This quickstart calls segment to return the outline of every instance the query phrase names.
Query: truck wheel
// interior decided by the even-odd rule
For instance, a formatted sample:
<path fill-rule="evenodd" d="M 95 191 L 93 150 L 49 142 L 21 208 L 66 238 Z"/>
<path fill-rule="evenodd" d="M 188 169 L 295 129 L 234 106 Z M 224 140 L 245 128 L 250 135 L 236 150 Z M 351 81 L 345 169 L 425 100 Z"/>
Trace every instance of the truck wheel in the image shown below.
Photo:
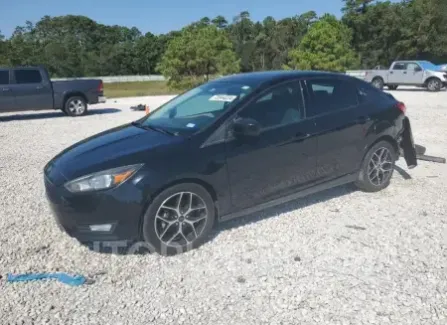
<path fill-rule="evenodd" d="M 355 182 L 355 185 L 361 190 L 367 192 L 377 192 L 387 187 L 390 183 L 393 173 L 397 156 L 395 149 L 391 143 L 387 141 L 380 141 L 372 146 L 367 153 L 362 163 L 358 178 Z"/>
<path fill-rule="evenodd" d="M 390 85 L 388 86 L 389 90 L 395 90 L 399 87 L 396 85 Z"/>
<path fill-rule="evenodd" d="M 80 96 L 72 96 L 67 99 L 64 106 L 64 110 L 67 115 L 75 117 L 85 115 L 87 111 L 87 104 L 84 98 Z"/>
<path fill-rule="evenodd" d="M 432 78 L 428 80 L 427 85 L 427 89 L 432 92 L 437 92 L 441 90 L 442 86 L 442 81 L 437 78 Z"/>
<path fill-rule="evenodd" d="M 372 85 L 376 88 L 382 90 L 384 87 L 384 82 L 382 78 L 378 77 L 372 80 Z"/>

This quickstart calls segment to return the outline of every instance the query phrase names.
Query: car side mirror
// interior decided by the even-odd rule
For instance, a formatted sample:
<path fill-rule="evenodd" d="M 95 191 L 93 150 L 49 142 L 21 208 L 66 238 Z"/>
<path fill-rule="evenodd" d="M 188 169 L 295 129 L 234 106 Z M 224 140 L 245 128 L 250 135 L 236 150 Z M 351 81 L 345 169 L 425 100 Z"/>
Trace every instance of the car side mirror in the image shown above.
<path fill-rule="evenodd" d="M 239 118 L 233 122 L 232 127 L 233 135 L 237 138 L 254 138 L 259 136 L 261 132 L 261 125 L 256 120 L 249 118 Z"/>
<path fill-rule="evenodd" d="M 415 72 L 419 72 L 423 70 L 422 69 L 421 67 L 415 67 L 414 70 Z"/>

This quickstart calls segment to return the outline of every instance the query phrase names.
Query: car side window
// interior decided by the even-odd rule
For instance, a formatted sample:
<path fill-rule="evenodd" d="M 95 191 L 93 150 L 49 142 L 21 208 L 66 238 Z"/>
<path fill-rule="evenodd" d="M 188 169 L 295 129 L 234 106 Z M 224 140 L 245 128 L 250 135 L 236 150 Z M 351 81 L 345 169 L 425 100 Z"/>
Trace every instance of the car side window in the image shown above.
<path fill-rule="evenodd" d="M 9 71 L 7 70 L 0 70 L 0 85 L 8 85 L 9 83 Z"/>
<path fill-rule="evenodd" d="M 303 118 L 303 101 L 301 87 L 299 81 L 292 81 L 277 86 L 263 94 L 257 99 L 242 109 L 238 114 L 239 117 L 246 118 L 250 118 L 254 119 L 260 123 L 263 129 L 298 122 Z"/>
<path fill-rule="evenodd" d="M 395 63 L 393 67 L 393 70 L 406 70 L 407 68 L 407 64 L 405 63 Z"/>
<path fill-rule="evenodd" d="M 378 98 L 378 97 L 383 98 L 385 98 L 383 94 L 386 94 L 371 85 L 371 84 L 361 80 L 356 80 L 358 96 L 360 104 L 361 103 L 365 103 L 370 102 Z"/>
<path fill-rule="evenodd" d="M 347 80 L 332 78 L 323 78 L 319 79 L 310 79 L 306 81 L 308 89 L 309 95 L 307 106 L 307 116 L 310 117 L 356 106 L 359 104 L 358 91 L 354 83 Z"/>
<path fill-rule="evenodd" d="M 17 84 L 37 84 L 42 82 L 42 77 L 39 70 L 29 69 L 18 69 L 14 71 L 15 79 Z"/>
<path fill-rule="evenodd" d="M 416 63 L 409 63 L 406 68 L 406 70 L 411 71 L 415 71 L 416 68 L 419 68 L 419 65 Z"/>

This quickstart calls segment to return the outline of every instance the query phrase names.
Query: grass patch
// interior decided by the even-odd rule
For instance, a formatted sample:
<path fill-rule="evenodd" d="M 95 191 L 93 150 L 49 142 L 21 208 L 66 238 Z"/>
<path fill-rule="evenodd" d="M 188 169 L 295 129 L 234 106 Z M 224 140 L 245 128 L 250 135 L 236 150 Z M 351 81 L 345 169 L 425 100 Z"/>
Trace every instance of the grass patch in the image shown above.
<path fill-rule="evenodd" d="M 159 95 L 169 95 L 178 94 L 180 90 L 173 90 L 169 88 L 166 81 L 145 81 L 143 82 L 133 82 L 111 83 L 104 83 L 104 94 L 107 98 L 130 97 L 144 96 Z"/>

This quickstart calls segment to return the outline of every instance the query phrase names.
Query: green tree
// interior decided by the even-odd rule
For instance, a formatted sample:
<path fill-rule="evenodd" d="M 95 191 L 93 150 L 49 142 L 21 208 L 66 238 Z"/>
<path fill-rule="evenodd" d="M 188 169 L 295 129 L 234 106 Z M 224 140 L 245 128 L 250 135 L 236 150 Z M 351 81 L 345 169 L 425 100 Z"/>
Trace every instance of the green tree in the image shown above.
<path fill-rule="evenodd" d="M 219 15 L 220 16 L 215 17 L 212 21 L 213 24 L 220 29 L 225 29 L 228 25 L 228 21 L 223 16 Z"/>
<path fill-rule="evenodd" d="M 355 68 L 358 64 L 358 59 L 356 54 L 351 48 L 351 31 L 344 24 L 337 20 L 335 16 L 326 14 L 311 26 L 308 32 L 303 38 L 301 42 L 297 48 L 290 51 L 288 64 L 283 68 L 290 69 L 316 70 L 337 71 L 343 71 L 349 68 Z"/>
<path fill-rule="evenodd" d="M 233 20 L 233 22 L 228 28 L 229 36 L 234 46 L 237 55 L 240 60 L 241 69 L 243 72 L 254 71 L 253 62 L 253 56 L 255 51 L 256 45 L 256 39 L 255 41 L 256 34 L 255 25 L 251 19 L 249 12 L 245 11 L 236 16 Z"/>
<path fill-rule="evenodd" d="M 208 80 L 211 76 L 219 74 L 223 75 L 238 72 L 239 68 L 239 62 L 234 52 L 232 45 L 225 32 L 219 30 L 216 26 L 212 25 L 202 26 L 192 25 L 183 29 L 180 35 L 172 39 L 169 43 L 158 68 L 169 80 L 170 85 L 175 88 L 190 87 L 201 83 Z"/>
<path fill-rule="evenodd" d="M 447 1 L 443 0 L 410 0 L 405 2 L 407 8 L 404 17 L 407 28 L 401 43 L 406 46 L 406 57 L 412 56 L 417 58 L 441 61 L 447 60 Z"/>
<path fill-rule="evenodd" d="M 8 63 L 8 45 L 9 45 L 4 36 L 1 32 L 1 29 L 0 31 L 0 66 L 3 65 L 7 65 Z"/>

